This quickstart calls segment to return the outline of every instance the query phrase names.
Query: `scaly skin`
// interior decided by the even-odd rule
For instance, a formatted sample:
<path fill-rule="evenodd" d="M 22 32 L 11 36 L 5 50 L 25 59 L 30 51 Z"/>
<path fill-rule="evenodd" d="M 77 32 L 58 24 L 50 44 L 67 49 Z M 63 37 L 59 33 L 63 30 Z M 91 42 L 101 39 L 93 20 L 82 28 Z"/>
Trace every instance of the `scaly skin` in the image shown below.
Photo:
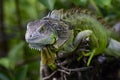
<path fill-rule="evenodd" d="M 89 45 L 90 51 L 86 53 L 86 52 L 83 51 L 82 53 L 78 52 L 77 53 L 82 55 L 83 53 L 83 56 L 89 56 L 89 58 L 87 64 L 89 67 L 92 57 L 95 55 L 97 55 L 103 52 L 106 48 L 108 41 L 108 36 L 107 31 L 101 23 L 96 19 L 92 16 L 88 14 L 89 13 L 84 10 L 77 9 L 72 9 L 65 12 L 62 11 L 64 10 L 55 10 L 50 13 L 46 16 L 44 17 L 40 20 L 38 20 L 28 23 L 27 28 L 26 34 L 25 36 L 26 40 L 31 48 L 35 48 L 41 51 L 41 75 L 42 79 L 50 74 L 49 71 L 50 73 L 49 69 L 46 74 L 44 73 L 49 66 L 50 70 L 55 70 L 56 68 L 55 62 L 56 56 L 57 55 L 58 57 L 56 58 L 64 58 L 72 54 L 70 53 L 73 52 L 74 52 L 82 41 L 88 39 L 89 41 Z M 43 67 L 44 66 L 46 67 Z"/>
<path fill-rule="evenodd" d="M 56 10 L 52 11 L 51 15 L 48 17 L 53 18 L 59 20 L 61 20 L 66 23 L 67 23 L 67 25 L 71 26 L 71 29 L 68 30 L 72 30 L 74 33 L 74 37 L 78 36 L 78 34 L 82 31 L 86 30 L 90 30 L 92 33 L 89 37 L 90 41 L 89 43 L 91 51 L 89 53 L 85 53 L 85 55 L 90 56 L 88 60 L 87 66 L 88 65 L 89 65 L 91 60 L 94 55 L 98 55 L 99 54 L 105 50 L 108 42 L 108 36 L 107 31 L 103 25 L 92 16 L 92 17 L 86 13 L 90 13 L 84 10 L 83 11 L 78 9 L 79 10 L 71 9 L 71 10 L 64 12 L 62 11 L 64 10 L 58 10 L 58 11 Z M 79 38 L 78 41 L 75 41 L 79 43 Z"/>

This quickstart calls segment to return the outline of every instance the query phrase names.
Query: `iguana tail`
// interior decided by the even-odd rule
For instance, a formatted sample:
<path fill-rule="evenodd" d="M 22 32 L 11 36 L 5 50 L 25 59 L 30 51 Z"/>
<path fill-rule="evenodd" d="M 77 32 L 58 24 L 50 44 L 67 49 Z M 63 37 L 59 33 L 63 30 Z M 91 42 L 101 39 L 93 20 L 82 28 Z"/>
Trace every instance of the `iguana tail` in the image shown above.
<path fill-rule="evenodd" d="M 120 57 L 120 42 L 117 41 L 113 39 L 110 39 L 109 45 L 108 46 L 105 51 L 105 54 L 108 55 L 116 57 Z"/>

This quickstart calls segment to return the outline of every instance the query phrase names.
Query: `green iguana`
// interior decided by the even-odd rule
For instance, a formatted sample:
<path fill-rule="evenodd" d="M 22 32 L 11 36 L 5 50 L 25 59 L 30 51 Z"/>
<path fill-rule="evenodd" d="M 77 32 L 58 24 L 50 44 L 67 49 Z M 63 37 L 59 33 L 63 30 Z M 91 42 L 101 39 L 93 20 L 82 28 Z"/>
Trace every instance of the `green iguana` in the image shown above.
<path fill-rule="evenodd" d="M 67 56 L 71 54 L 71 52 L 75 51 L 83 39 L 88 40 L 90 51 L 87 52 L 87 53 L 83 51 L 82 53 L 77 53 L 83 55 L 83 56 L 87 56 L 89 57 L 88 60 L 87 65 L 89 65 L 94 55 L 97 55 L 103 52 L 106 48 L 108 43 L 109 37 L 107 31 L 103 25 L 94 17 L 89 14 L 90 13 L 85 10 L 77 9 L 72 9 L 66 11 L 60 10 L 54 10 L 51 12 L 46 16 L 39 20 L 33 21 L 34 22 L 29 22 L 27 26 L 27 29 L 25 37 L 27 42 L 28 42 L 30 47 L 33 48 L 37 49 L 41 51 L 41 73 L 42 77 L 48 76 L 50 74 L 44 74 L 46 70 L 46 68 L 43 68 L 42 65 L 44 66 L 47 65 L 50 67 L 56 68 L 55 67 L 54 62 L 55 64 L 56 55 L 60 58 L 66 57 Z"/>

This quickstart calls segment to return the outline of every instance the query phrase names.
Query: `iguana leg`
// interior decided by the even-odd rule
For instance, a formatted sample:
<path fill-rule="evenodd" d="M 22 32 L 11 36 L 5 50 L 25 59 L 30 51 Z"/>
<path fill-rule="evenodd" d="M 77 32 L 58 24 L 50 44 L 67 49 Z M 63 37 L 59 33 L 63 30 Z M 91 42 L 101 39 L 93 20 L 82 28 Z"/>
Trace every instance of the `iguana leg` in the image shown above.
<path fill-rule="evenodd" d="M 85 56 L 89 56 L 91 53 L 92 52 L 86 53 L 84 51 L 81 53 Z"/>
<path fill-rule="evenodd" d="M 74 42 L 73 43 L 74 47 L 77 47 L 83 39 L 89 37 L 92 33 L 92 31 L 90 30 L 86 30 L 79 32 L 75 38 Z"/>
<path fill-rule="evenodd" d="M 80 32 L 79 32 L 75 38 L 74 43 L 73 41 L 73 45 L 76 49 L 85 37 L 86 38 L 90 36 L 91 34 L 92 36 L 92 31 L 90 30 L 85 30 Z M 83 56 L 88 56 L 89 54 L 91 53 L 87 53 L 86 55 L 86 53 L 82 51 L 82 53 L 83 55 L 80 54 L 77 60 L 79 61 Z M 88 55 L 87 55 L 87 54 L 88 54 Z"/>
<path fill-rule="evenodd" d="M 89 66 L 92 59 L 96 51 L 95 49 L 91 52 L 91 56 L 90 54 L 89 58 L 87 62 L 87 66 Z"/>
<path fill-rule="evenodd" d="M 74 46 L 77 47 L 80 43 L 82 40 L 83 39 L 89 37 L 90 39 L 89 43 L 90 41 L 89 45 L 90 43 L 90 47 L 92 51 L 87 53 L 83 52 L 82 51 L 83 56 L 89 56 L 88 63 L 87 61 L 87 66 L 89 66 L 92 59 L 94 55 L 97 51 L 97 50 L 95 49 L 99 47 L 97 38 L 96 37 L 91 30 L 86 30 L 79 32 L 74 41 Z"/>
<path fill-rule="evenodd" d="M 94 34 L 92 34 L 91 36 L 90 34 L 90 39 L 89 43 L 91 51 L 89 57 L 87 64 L 87 66 L 89 66 L 92 59 L 95 54 L 99 53 L 99 44 L 98 40 Z"/>

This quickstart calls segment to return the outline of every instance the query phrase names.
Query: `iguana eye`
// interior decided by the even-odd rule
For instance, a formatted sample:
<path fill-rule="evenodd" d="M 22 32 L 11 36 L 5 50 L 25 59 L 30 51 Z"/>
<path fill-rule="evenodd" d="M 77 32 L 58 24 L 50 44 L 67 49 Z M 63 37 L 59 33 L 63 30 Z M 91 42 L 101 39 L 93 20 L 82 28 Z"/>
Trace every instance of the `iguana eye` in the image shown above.
<path fill-rule="evenodd" d="M 39 32 L 43 33 L 45 30 L 45 26 L 42 26 L 39 31 Z"/>

